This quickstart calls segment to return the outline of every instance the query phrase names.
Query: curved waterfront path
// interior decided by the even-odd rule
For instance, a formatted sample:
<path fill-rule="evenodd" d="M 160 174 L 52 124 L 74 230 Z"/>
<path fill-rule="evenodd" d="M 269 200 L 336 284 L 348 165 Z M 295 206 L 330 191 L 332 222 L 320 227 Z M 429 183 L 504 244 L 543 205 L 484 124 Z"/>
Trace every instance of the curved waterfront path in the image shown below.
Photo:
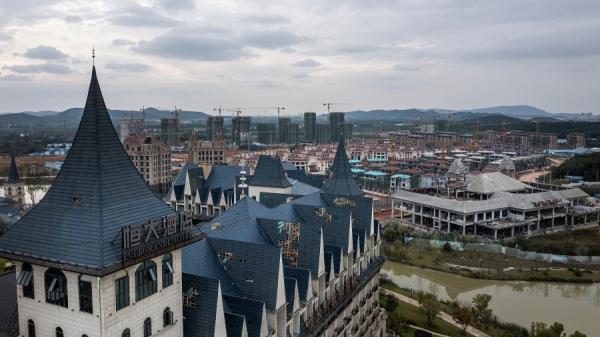
<path fill-rule="evenodd" d="M 392 296 L 398 300 L 417 307 L 421 307 L 418 301 L 409 297 L 393 291 L 386 289 L 381 290 L 386 294 Z M 438 315 L 439 318 L 452 325 L 462 330 L 462 325 L 457 322 L 455 318 L 444 312 L 440 312 Z M 469 325 L 466 330 L 466 332 L 475 337 L 489 337 L 491 336 Z"/>

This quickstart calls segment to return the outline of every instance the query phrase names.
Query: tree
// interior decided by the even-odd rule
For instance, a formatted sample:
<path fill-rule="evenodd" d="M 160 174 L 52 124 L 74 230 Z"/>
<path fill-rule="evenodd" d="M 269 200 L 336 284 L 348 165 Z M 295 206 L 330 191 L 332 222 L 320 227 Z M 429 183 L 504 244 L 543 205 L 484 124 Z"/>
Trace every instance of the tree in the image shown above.
<path fill-rule="evenodd" d="M 570 337 L 587 337 L 586 335 L 578 331 L 576 331 L 569 336 Z"/>
<path fill-rule="evenodd" d="M 547 327 L 544 323 L 540 322 L 532 323 L 532 329 L 531 327 L 530 337 L 563 337 L 565 336 L 564 332 L 564 328 L 563 324 L 556 322 L 551 325 Z M 575 332 L 580 334 L 580 335 L 572 334 L 571 337 L 582 337 L 580 332 Z"/>
<path fill-rule="evenodd" d="M 476 319 L 481 323 L 487 324 L 491 320 L 492 316 L 492 310 L 488 308 L 489 303 L 491 300 L 491 295 L 485 294 L 477 294 L 473 297 L 472 301 L 476 315 Z"/>
<path fill-rule="evenodd" d="M 455 312 L 454 317 L 456 321 L 462 325 L 462 333 L 465 334 L 467 326 L 471 323 L 472 319 L 473 318 L 471 313 L 468 309 L 461 307 Z"/>
<path fill-rule="evenodd" d="M 422 307 L 425 312 L 427 319 L 427 321 L 428 325 L 432 325 L 434 319 L 439 313 L 441 309 L 441 307 L 439 303 L 434 299 L 430 298 L 426 298 L 422 303 Z"/>

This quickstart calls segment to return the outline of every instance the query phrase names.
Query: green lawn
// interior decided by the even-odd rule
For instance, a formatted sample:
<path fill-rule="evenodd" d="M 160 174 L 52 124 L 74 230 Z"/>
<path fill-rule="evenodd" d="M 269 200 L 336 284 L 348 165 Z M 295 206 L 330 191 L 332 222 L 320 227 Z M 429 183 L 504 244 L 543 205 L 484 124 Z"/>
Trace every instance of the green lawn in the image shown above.
<path fill-rule="evenodd" d="M 415 306 L 393 299 L 381 294 L 380 299 L 382 306 L 389 309 L 389 301 L 394 301 L 393 307 L 394 307 L 393 311 L 388 313 L 388 320 L 398 320 L 408 325 L 414 325 L 438 333 L 454 337 L 464 337 L 461 330 L 436 317 L 430 326 L 427 322 L 427 318 L 425 312 L 421 309 Z M 414 329 L 404 326 L 398 332 L 403 336 L 414 336 Z"/>
<path fill-rule="evenodd" d="M 384 243 L 382 253 L 392 261 L 459 274 L 468 277 L 504 280 L 524 280 L 537 281 L 541 280 L 575 282 L 600 282 L 600 273 L 598 266 L 586 266 L 583 270 L 581 265 L 573 266 L 558 264 L 554 265 L 547 263 L 516 259 L 502 254 L 471 252 L 447 252 L 441 249 L 427 248 L 421 248 L 414 246 L 407 246 L 399 243 Z M 457 265 L 489 269 L 484 271 L 475 271 L 464 268 L 456 268 L 448 266 L 447 263 Z M 575 273 L 567 268 L 574 268 L 580 271 Z M 565 269 L 563 270 L 549 270 L 550 267 Z M 515 268 L 509 271 L 502 271 L 508 267 Z"/>

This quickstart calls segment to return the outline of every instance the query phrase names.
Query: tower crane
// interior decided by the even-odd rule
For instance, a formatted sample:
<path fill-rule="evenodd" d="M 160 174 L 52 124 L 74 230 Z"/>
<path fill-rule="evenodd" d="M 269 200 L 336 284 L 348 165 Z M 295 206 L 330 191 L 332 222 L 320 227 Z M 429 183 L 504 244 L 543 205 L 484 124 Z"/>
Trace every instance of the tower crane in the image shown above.
<path fill-rule="evenodd" d="M 321 104 L 327 108 L 327 112 L 329 115 L 330 111 L 331 106 L 340 105 L 347 105 L 347 103 L 333 103 L 329 102 Z"/>

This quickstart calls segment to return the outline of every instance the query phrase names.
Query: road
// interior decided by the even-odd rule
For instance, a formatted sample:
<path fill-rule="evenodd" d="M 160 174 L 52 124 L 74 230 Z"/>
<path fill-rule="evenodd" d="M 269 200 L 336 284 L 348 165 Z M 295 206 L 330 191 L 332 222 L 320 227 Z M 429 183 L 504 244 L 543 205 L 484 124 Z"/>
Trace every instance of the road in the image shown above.
<path fill-rule="evenodd" d="M 396 292 L 386 289 L 382 288 L 384 293 L 390 295 L 399 300 L 417 307 L 420 307 L 418 301 L 414 299 Z M 462 325 L 456 321 L 453 317 L 448 314 L 444 312 L 440 312 L 438 316 L 439 318 L 456 327 L 462 330 Z M 491 336 L 469 325 L 466 330 L 466 332 L 475 337 L 491 337 Z"/>

